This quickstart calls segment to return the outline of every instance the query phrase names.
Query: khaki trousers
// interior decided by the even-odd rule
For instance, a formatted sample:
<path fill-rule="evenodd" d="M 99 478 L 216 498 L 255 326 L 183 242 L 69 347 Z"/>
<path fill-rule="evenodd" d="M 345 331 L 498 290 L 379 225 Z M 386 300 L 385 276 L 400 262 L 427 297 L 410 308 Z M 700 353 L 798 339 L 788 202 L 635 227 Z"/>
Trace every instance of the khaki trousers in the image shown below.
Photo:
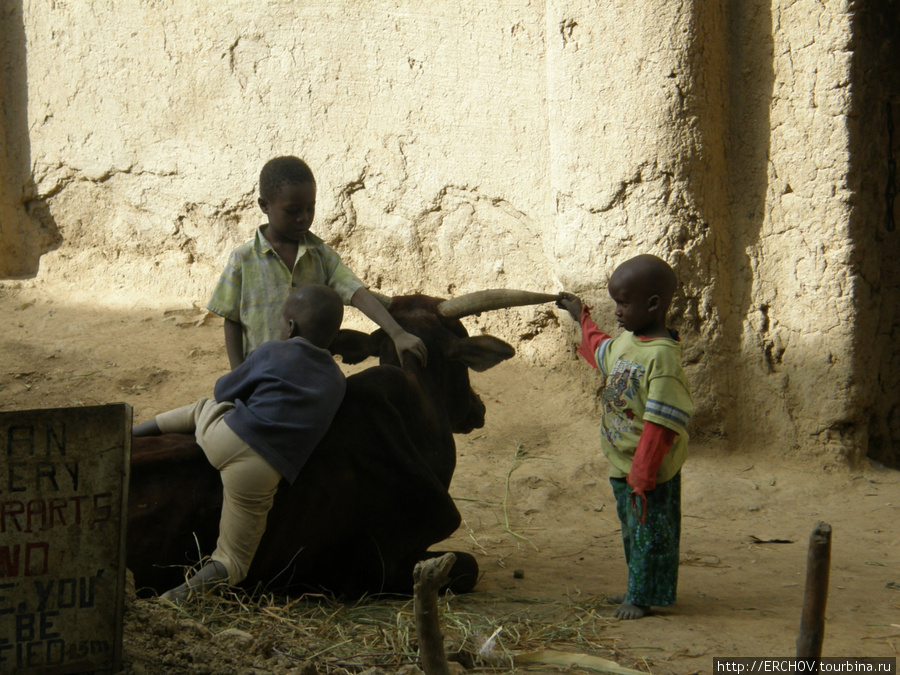
<path fill-rule="evenodd" d="M 162 433 L 193 433 L 212 466 L 220 471 L 223 488 L 223 502 L 216 549 L 210 558 L 223 564 L 228 572 L 230 585 L 237 584 L 245 578 L 266 527 L 267 514 L 271 508 L 281 476 L 275 469 L 232 431 L 224 421 L 224 415 L 235 406 L 229 402 L 218 403 L 212 399 L 204 398 L 192 404 L 158 415 L 155 419 Z"/>

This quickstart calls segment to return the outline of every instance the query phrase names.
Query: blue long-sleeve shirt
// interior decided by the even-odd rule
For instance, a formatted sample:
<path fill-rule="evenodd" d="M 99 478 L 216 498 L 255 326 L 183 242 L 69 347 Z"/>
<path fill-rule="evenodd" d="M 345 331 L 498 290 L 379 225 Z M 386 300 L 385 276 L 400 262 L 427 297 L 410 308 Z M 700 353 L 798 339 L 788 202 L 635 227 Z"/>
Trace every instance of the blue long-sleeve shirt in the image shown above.
<path fill-rule="evenodd" d="M 328 429 L 346 391 L 345 377 L 329 352 L 314 345 L 302 337 L 266 342 L 251 353 L 239 367 L 219 379 L 213 389 L 216 402 L 232 401 L 236 406 L 224 416 L 225 423 L 289 482 L 293 483 L 305 463 Z"/>

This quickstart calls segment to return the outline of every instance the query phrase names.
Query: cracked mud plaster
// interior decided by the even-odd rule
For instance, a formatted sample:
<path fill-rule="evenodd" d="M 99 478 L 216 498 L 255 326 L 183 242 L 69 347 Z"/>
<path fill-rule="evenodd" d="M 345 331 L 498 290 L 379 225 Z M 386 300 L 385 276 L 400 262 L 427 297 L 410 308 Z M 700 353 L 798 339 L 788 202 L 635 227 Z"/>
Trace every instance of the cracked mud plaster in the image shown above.
<path fill-rule="evenodd" d="M 153 2 L 126 8 L 56 2 L 16 6 L 3 25 L 0 71 L 6 92 L 0 152 L 0 269 L 107 299 L 140 288 L 145 297 L 204 303 L 230 250 L 250 237 L 262 220 L 255 203 L 258 170 L 272 155 L 297 153 L 313 166 L 319 187 L 315 232 L 334 245 L 354 270 L 386 293 L 420 291 L 440 295 L 499 285 L 546 291 L 574 289 L 602 308 L 607 277 L 620 261 L 644 251 L 673 262 L 683 289 L 672 316 L 690 347 L 690 373 L 703 426 L 754 443 L 759 429 L 809 453 L 821 447 L 816 430 L 832 429 L 828 446 L 858 460 L 869 439 L 887 449 L 900 444 L 900 427 L 888 401 L 896 400 L 900 361 L 891 348 L 900 280 L 890 263 L 898 254 L 897 234 L 882 228 L 887 137 L 883 98 L 898 95 L 885 18 L 859 15 L 838 2 L 717 3 L 673 2 L 651 13 L 643 2 L 608 6 L 587 0 L 469 5 L 378 1 L 357 7 L 234 2 L 225 11 L 209 13 L 204 5 L 162 9 Z M 491 327 L 541 364 L 568 363 L 567 336 L 533 312 L 491 320 Z M 808 396 L 831 379 L 858 383 L 837 396 Z M 765 304 L 769 328 L 760 334 L 754 324 Z"/>

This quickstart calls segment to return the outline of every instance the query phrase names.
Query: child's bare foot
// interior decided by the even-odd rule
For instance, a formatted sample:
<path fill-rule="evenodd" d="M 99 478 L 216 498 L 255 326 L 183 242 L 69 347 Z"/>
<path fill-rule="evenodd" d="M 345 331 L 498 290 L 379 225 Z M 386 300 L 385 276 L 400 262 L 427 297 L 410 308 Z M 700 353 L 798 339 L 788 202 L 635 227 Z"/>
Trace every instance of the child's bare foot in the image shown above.
<path fill-rule="evenodd" d="M 616 595 L 608 595 L 605 601 L 609 604 L 615 604 L 619 606 L 614 613 L 614 616 L 619 619 L 628 620 L 641 618 L 649 613 L 650 606 L 638 605 L 626 602 L 626 594 L 618 594 Z"/>
<path fill-rule="evenodd" d="M 650 607 L 648 606 L 637 605 L 625 602 L 622 602 L 614 613 L 614 617 L 624 620 L 629 620 L 642 618 L 648 614 Z"/>

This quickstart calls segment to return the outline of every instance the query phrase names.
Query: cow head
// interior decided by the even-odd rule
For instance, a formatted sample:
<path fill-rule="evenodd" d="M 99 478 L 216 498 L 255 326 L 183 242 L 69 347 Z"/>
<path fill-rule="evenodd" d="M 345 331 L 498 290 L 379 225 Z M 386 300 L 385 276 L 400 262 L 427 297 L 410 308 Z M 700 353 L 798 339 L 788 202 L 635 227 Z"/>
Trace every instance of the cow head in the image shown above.
<path fill-rule="evenodd" d="M 558 296 L 520 291 L 492 290 L 475 293 L 449 300 L 420 295 L 394 297 L 386 302 L 387 309 L 400 326 L 422 339 L 428 350 L 428 363 L 424 368 L 415 363 L 404 363 L 405 367 L 430 394 L 435 403 L 446 409 L 452 431 L 456 433 L 467 433 L 484 425 L 485 406 L 470 385 L 468 370 L 484 371 L 513 356 L 516 352 L 510 344 L 490 335 L 470 336 L 460 321 L 462 317 L 490 310 L 553 301 Z M 340 354 L 346 363 L 357 363 L 369 356 L 378 356 L 381 364 L 400 365 L 392 342 L 381 329 L 369 335 L 343 329 L 331 347 L 333 353 Z"/>

